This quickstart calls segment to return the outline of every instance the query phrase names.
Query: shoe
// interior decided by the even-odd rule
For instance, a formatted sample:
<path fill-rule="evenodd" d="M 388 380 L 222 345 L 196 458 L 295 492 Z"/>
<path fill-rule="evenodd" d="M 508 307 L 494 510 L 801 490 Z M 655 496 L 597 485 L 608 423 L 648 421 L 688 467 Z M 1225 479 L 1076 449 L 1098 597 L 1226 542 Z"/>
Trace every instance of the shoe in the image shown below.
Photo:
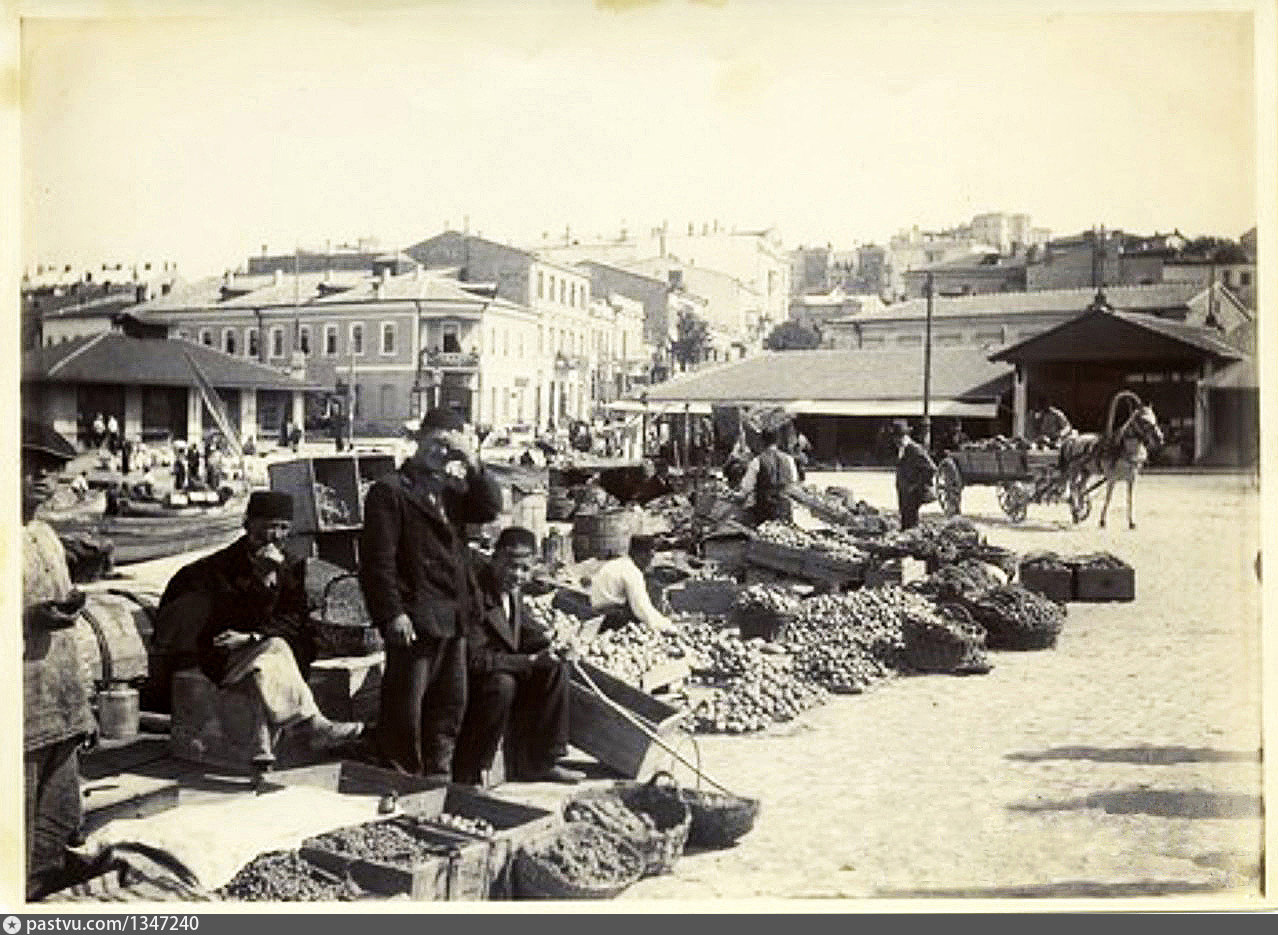
<path fill-rule="evenodd" d="M 576 784 L 587 778 L 584 772 L 556 764 L 543 770 L 531 773 L 521 777 L 524 781 L 537 782 L 550 782 L 570 784 Z"/>
<path fill-rule="evenodd" d="M 366 726 L 360 722 L 334 722 L 318 720 L 312 724 L 309 740 L 309 746 L 313 752 L 331 753 L 348 751 L 362 745 Z"/>

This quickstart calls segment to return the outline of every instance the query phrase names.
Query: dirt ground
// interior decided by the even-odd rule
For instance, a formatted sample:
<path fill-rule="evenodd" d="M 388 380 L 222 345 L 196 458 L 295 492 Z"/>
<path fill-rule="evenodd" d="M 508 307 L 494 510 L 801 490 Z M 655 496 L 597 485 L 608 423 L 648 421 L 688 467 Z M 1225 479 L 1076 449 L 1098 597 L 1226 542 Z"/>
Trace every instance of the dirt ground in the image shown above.
<path fill-rule="evenodd" d="M 764 808 L 754 831 L 731 850 L 686 855 L 670 875 L 640 881 L 622 900 L 778 897 L 1118 897 L 1229 891 L 1241 900 L 1260 894 L 1262 838 L 1259 590 L 1252 566 L 1259 540 L 1258 497 L 1249 478 L 1229 475 L 1146 475 L 1137 490 L 1138 530 L 1127 530 L 1120 488 L 1104 530 L 1092 518 L 1073 528 L 1065 505 L 1030 506 L 1027 522 L 1013 527 L 1002 517 L 990 487 L 965 491 L 964 511 L 995 544 L 1024 550 L 1112 551 L 1136 567 L 1137 600 L 1129 604 L 1073 604 L 1055 650 L 993 653 L 994 671 L 981 677 L 923 676 L 891 680 L 860 696 L 846 696 L 762 735 L 700 738 L 707 771 L 737 791 L 761 798 Z M 873 504 L 892 504 L 891 474 L 813 475 L 815 483 L 842 483 Z"/>
<path fill-rule="evenodd" d="M 1144 475 L 1137 494 L 1138 530 L 1127 530 L 1121 488 L 1111 508 L 1109 529 L 1097 529 L 1096 515 L 1074 528 L 1064 505 L 1032 505 L 1026 522 L 1014 527 L 1003 517 L 990 487 L 966 490 L 963 508 L 993 543 L 1019 550 L 1112 551 L 1136 567 L 1137 601 L 1129 604 L 1071 604 L 1064 632 L 1053 651 L 992 653 L 994 670 L 983 677 L 922 676 L 890 680 L 861 696 L 841 696 L 797 720 L 757 735 L 700 737 L 706 771 L 733 789 L 763 800 L 757 827 L 733 849 L 685 854 L 671 874 L 639 881 L 620 902 L 675 899 L 714 902 L 752 898 L 1127 897 L 1227 893 L 1238 905 L 1260 896 L 1262 831 L 1259 590 L 1252 566 L 1259 540 L 1258 495 L 1248 476 Z M 816 484 L 840 483 L 875 505 L 895 506 L 890 473 L 859 472 L 809 477 Z M 508 784 L 501 795 L 555 808 L 565 788 Z M 193 555 L 130 569 L 159 584 Z"/>

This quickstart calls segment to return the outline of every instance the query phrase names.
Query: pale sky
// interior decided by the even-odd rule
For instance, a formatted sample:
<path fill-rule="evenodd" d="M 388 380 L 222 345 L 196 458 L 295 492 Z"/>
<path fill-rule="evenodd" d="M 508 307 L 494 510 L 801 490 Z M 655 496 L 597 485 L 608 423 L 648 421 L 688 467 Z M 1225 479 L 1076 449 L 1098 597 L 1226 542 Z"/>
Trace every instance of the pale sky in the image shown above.
<path fill-rule="evenodd" d="M 387 247 L 407 245 L 470 217 L 471 228 L 500 240 L 534 241 L 545 231 L 582 237 L 692 222 L 780 229 L 785 245 L 882 241 L 903 226 L 954 226 L 983 211 L 1020 211 L 1059 233 L 1106 226 L 1236 237 L 1257 222 L 1252 36 L 1250 15 L 1218 12 L 1038 14 L 1041 5 L 931 4 L 906 15 L 887 5 L 816 0 L 634 3 L 619 13 L 614 2 L 475 0 L 402 5 L 408 12 L 278 18 L 26 20 L 23 31 L 23 265 L 175 258 L 186 276 L 220 272 L 267 245 L 275 252 L 374 235 Z"/>

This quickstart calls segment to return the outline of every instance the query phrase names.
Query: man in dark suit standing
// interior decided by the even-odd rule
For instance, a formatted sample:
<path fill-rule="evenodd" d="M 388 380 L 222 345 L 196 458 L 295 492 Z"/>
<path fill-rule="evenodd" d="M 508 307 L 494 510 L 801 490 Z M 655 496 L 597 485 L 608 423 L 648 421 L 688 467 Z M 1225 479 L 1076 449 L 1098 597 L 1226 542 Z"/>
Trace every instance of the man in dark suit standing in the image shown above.
<path fill-rule="evenodd" d="M 417 451 L 397 470 L 378 480 L 367 493 L 361 538 L 359 577 L 367 608 L 386 644 L 386 666 L 381 686 L 377 743 L 383 760 L 394 769 L 443 781 L 451 779 L 453 754 L 466 700 L 465 634 L 470 619 L 482 608 L 464 532 L 465 524 L 490 522 L 499 512 L 503 498 L 497 481 L 483 468 L 459 415 L 446 409 L 433 409 L 424 415 L 417 436 Z"/>
<path fill-rule="evenodd" d="M 924 448 L 911 437 L 908 423 L 901 418 L 892 422 L 892 434 L 896 442 L 898 458 L 896 473 L 896 485 L 901 528 L 905 530 L 917 526 L 919 509 L 927 498 L 926 493 L 930 488 L 936 468 L 934 463 Z"/>
<path fill-rule="evenodd" d="M 556 764 L 566 752 L 568 742 L 569 692 L 568 663 L 551 651 L 548 636 L 523 618 L 521 589 L 529 581 L 537 553 L 535 535 L 524 527 L 508 527 L 498 536 L 490 563 L 477 558 L 477 575 L 483 610 L 467 630 L 468 700 L 454 765 L 456 781 L 478 785 L 482 770 L 489 768 L 510 724 L 512 729 L 511 762 L 507 764 L 510 777 L 530 781 L 579 782 L 585 774 Z"/>

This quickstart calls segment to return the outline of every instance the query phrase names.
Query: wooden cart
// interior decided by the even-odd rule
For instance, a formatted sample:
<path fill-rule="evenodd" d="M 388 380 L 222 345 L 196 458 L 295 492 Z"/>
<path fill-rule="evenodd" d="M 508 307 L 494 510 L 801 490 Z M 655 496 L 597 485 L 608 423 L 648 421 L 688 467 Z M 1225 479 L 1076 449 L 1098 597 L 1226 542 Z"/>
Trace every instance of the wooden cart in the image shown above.
<path fill-rule="evenodd" d="M 968 486 L 996 486 L 999 506 L 1014 523 L 1025 520 L 1028 504 L 1068 501 L 1073 522 L 1082 522 L 1090 512 L 1090 492 L 1073 484 L 1059 466 L 1059 453 L 1053 450 L 1042 451 L 962 449 L 948 452 L 938 467 L 936 482 L 938 500 L 946 515 L 953 516 L 961 512 L 962 490 Z"/>

